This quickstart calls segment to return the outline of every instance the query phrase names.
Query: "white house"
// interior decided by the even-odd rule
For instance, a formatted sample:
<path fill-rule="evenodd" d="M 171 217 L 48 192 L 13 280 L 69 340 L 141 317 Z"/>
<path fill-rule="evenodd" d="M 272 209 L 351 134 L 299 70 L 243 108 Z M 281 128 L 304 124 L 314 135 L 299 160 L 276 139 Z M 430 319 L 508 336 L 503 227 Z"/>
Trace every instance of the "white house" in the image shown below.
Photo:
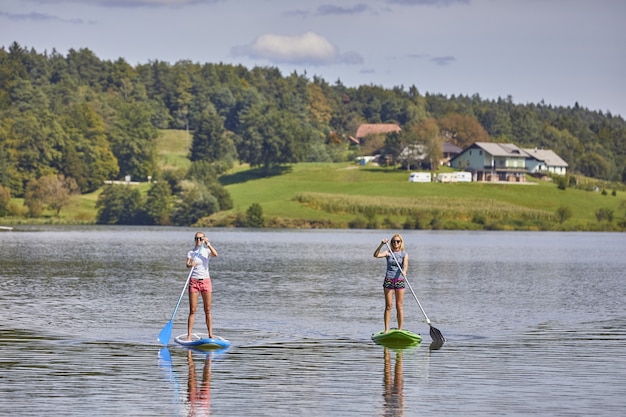
<path fill-rule="evenodd" d="M 451 159 L 449 165 L 454 168 L 471 172 L 476 181 L 493 181 L 526 182 L 525 174 L 551 173 L 566 175 L 568 164 L 553 151 L 540 149 L 522 149 L 511 143 L 500 143 L 476 142 Z"/>
<path fill-rule="evenodd" d="M 476 181 L 493 181 L 524 182 L 526 172 L 526 160 L 529 156 L 524 150 L 513 144 L 505 143 L 475 142 L 450 160 L 450 166 L 456 169 L 472 172 Z"/>
<path fill-rule="evenodd" d="M 535 149 L 524 149 L 525 152 L 531 156 L 526 161 L 526 167 L 529 173 L 534 174 L 548 173 L 560 175 L 566 175 L 567 171 L 568 165 L 564 160 L 551 150 L 547 150 L 534 148 Z"/>

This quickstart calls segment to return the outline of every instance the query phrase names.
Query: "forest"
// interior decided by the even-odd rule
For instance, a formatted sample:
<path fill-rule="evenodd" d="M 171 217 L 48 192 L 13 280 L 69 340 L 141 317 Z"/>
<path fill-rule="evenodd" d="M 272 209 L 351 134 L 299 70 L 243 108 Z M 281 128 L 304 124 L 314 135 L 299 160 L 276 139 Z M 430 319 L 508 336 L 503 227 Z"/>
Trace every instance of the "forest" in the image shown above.
<path fill-rule="evenodd" d="M 263 169 L 268 174 L 273 167 L 301 162 L 327 162 L 351 160 L 356 155 L 381 153 L 392 166 L 401 166 L 400 150 L 412 144 L 420 144 L 434 157 L 446 140 L 462 148 L 476 141 L 507 142 L 526 148 L 539 147 L 553 150 L 569 164 L 569 172 L 607 181 L 626 183 L 626 124 L 623 117 L 588 109 L 576 102 L 572 107 L 559 107 L 544 103 L 515 104 L 511 96 L 489 101 L 478 96 L 421 94 L 415 85 L 387 89 L 376 85 L 346 86 L 339 80 L 332 82 L 298 73 L 283 75 L 276 67 L 246 67 L 220 63 L 168 62 L 156 61 L 131 66 L 122 57 L 114 61 L 100 59 L 88 49 L 71 50 L 64 56 L 54 50 L 40 52 L 14 43 L 0 50 L 0 215 L 6 215 L 9 198 L 24 198 L 31 217 L 40 214 L 44 204 L 59 211 L 63 203 L 46 197 L 56 186 L 70 194 L 92 192 L 102 187 L 105 180 L 160 180 L 148 196 L 153 204 L 144 206 L 140 218 L 119 219 L 124 209 L 114 209 L 105 201 L 121 191 L 111 187 L 103 192 L 99 222 L 108 223 L 192 224 L 197 217 L 190 212 L 209 213 L 232 208 L 232 200 L 216 179 L 239 162 Z M 185 172 L 160 170 L 156 162 L 156 139 L 161 128 L 186 130 L 192 139 L 189 157 L 191 168 Z M 350 139 L 362 123 L 397 123 L 403 130 L 382 140 L 363 141 L 360 146 L 351 145 Z M 175 197 L 186 202 L 184 206 L 170 204 Z"/>

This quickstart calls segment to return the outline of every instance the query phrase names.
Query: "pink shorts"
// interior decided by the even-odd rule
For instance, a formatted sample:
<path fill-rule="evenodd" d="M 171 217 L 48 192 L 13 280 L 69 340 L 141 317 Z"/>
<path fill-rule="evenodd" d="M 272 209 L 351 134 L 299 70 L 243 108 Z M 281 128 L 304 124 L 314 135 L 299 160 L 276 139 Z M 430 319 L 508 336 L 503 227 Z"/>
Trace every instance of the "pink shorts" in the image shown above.
<path fill-rule="evenodd" d="M 212 284 L 210 278 L 200 280 L 198 279 L 191 279 L 190 282 L 189 287 L 189 291 L 190 293 L 205 292 L 212 292 Z"/>

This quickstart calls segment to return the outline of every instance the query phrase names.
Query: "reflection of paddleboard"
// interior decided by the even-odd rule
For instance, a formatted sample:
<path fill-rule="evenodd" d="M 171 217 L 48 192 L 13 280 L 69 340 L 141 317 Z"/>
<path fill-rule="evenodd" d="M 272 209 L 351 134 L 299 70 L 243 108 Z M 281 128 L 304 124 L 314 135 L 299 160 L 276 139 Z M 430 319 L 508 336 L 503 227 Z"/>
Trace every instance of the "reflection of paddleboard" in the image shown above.
<path fill-rule="evenodd" d="M 175 338 L 175 342 L 182 346 L 199 350 L 215 350 L 222 349 L 230 347 L 230 342 L 227 340 L 217 336 L 210 338 L 205 334 L 197 334 L 193 333 L 191 339 L 192 340 L 187 340 L 187 334 L 180 335 Z"/>
<path fill-rule="evenodd" d="M 376 343 L 384 346 L 393 347 L 408 347 L 416 345 L 420 343 L 422 339 L 420 335 L 411 332 L 407 330 L 390 329 L 387 333 L 381 331 L 372 335 L 372 340 Z"/>

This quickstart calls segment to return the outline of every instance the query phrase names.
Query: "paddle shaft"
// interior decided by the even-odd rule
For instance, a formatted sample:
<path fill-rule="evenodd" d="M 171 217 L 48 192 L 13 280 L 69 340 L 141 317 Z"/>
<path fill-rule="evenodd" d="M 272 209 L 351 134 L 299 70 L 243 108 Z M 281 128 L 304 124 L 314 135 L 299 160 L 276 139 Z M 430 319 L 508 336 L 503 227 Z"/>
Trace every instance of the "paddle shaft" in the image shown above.
<path fill-rule="evenodd" d="M 191 267 L 187 278 L 176 305 L 171 318 L 170 321 L 173 321 L 181 302 L 188 285 L 192 274 L 195 267 Z"/>
<path fill-rule="evenodd" d="M 386 241 L 385 245 L 386 245 L 389 252 L 392 256 L 394 260 L 401 272 L 410 290 L 418 305 L 426 320 L 427 324 L 431 325 L 430 321 L 425 311 L 415 293 L 410 283 L 397 259 L 394 254 L 388 243 Z"/>

